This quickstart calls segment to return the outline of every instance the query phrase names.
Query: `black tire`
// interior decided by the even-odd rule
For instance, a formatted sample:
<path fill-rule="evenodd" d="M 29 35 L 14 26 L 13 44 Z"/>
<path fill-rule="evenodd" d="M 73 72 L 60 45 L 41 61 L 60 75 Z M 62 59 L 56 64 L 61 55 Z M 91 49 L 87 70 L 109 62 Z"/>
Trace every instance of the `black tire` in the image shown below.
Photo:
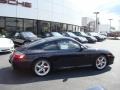
<path fill-rule="evenodd" d="M 33 65 L 32 69 L 35 75 L 40 76 L 44 76 L 48 75 L 51 70 L 51 66 L 49 62 L 47 60 L 41 59 L 42 60 L 37 60 Z"/>
<path fill-rule="evenodd" d="M 107 56 L 101 55 L 97 57 L 94 63 L 94 65 L 95 69 L 99 70 L 103 70 L 107 65 L 108 61 L 106 57 Z"/>

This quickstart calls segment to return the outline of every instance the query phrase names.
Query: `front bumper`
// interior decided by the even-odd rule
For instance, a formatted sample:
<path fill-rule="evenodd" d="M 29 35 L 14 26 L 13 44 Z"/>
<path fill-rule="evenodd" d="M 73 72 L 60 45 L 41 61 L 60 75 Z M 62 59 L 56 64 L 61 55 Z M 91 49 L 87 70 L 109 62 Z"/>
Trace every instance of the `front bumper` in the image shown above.
<path fill-rule="evenodd" d="M 0 52 L 11 52 L 15 50 L 14 47 L 10 47 L 6 48 L 0 48 Z"/>

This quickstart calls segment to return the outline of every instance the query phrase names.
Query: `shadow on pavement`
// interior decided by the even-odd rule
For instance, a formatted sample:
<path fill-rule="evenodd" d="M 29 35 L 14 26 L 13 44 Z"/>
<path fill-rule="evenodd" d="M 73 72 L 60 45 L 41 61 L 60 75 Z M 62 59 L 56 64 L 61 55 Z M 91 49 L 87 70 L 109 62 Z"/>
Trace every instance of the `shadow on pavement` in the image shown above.
<path fill-rule="evenodd" d="M 10 84 L 8 85 L 17 84 L 21 84 L 32 83 L 36 82 L 45 81 L 53 80 L 62 79 L 62 82 L 66 82 L 69 78 L 75 78 L 79 77 L 80 79 L 80 77 L 93 76 L 107 72 L 111 70 L 111 67 L 107 66 L 109 67 L 107 67 L 103 70 L 99 71 L 95 70 L 92 68 L 75 68 L 71 69 L 57 70 L 52 72 L 48 75 L 44 77 L 39 77 L 35 76 L 32 72 L 28 71 L 27 72 L 23 71 L 15 71 L 11 69 L 13 68 L 9 67 L 0 69 L 0 84 Z"/>
<path fill-rule="evenodd" d="M 12 52 L 0 52 L 0 56 L 10 54 Z"/>

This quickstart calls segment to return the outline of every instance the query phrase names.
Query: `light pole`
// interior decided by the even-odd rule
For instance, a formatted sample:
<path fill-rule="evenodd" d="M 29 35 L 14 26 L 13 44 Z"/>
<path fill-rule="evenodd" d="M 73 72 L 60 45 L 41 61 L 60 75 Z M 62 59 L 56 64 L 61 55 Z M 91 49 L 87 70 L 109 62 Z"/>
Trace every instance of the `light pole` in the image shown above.
<path fill-rule="evenodd" d="M 110 31 L 111 33 L 111 21 L 114 19 L 108 19 L 110 23 L 109 33 Z"/>
<path fill-rule="evenodd" d="M 98 27 L 98 14 L 101 12 L 94 12 L 94 13 L 96 16 L 95 28 L 95 31 L 98 32 L 99 32 Z"/>

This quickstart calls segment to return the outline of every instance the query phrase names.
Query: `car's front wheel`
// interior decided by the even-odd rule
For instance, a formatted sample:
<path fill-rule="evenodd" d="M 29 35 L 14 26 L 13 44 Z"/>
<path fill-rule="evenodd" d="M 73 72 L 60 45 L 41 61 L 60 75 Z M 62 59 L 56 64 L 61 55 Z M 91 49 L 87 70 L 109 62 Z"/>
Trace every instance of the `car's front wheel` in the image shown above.
<path fill-rule="evenodd" d="M 38 76 L 44 76 L 48 74 L 50 72 L 51 68 L 50 63 L 46 60 L 39 60 L 35 62 L 33 68 L 34 73 Z"/>
<path fill-rule="evenodd" d="M 102 55 L 98 57 L 97 58 L 95 61 L 95 67 L 97 70 L 101 70 L 105 68 L 107 65 L 107 58 L 103 55 Z"/>

